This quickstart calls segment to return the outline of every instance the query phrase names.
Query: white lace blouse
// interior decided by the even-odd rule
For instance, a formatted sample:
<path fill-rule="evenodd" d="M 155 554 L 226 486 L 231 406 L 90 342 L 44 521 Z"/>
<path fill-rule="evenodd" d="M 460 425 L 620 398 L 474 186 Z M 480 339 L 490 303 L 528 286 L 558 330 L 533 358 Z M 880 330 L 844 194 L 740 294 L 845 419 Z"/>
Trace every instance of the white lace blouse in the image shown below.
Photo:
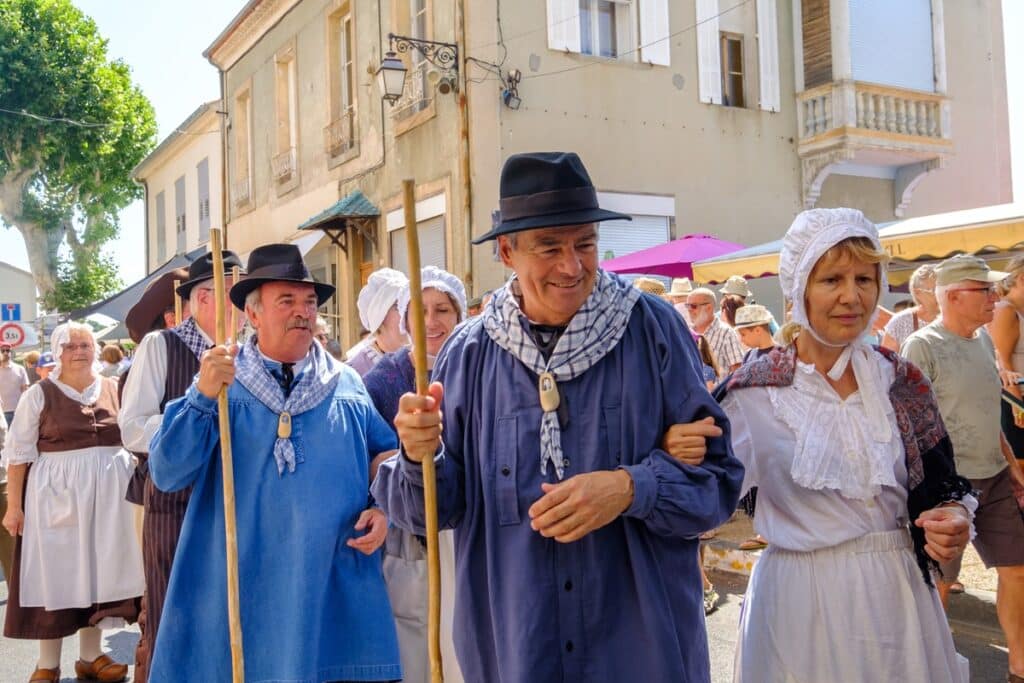
<path fill-rule="evenodd" d="M 859 391 L 842 400 L 815 367 L 798 362 L 793 384 L 786 387 L 756 387 L 730 391 L 722 405 L 731 420 L 734 452 L 746 468 L 744 492 L 758 486 L 755 530 L 779 548 L 806 551 L 832 546 L 868 533 L 894 530 L 907 525 L 907 475 L 903 445 L 891 403 L 884 406 L 893 437 L 886 443 L 873 442 L 865 426 L 868 420 Z M 887 387 L 894 379 L 893 365 L 880 355 L 876 357 Z"/>

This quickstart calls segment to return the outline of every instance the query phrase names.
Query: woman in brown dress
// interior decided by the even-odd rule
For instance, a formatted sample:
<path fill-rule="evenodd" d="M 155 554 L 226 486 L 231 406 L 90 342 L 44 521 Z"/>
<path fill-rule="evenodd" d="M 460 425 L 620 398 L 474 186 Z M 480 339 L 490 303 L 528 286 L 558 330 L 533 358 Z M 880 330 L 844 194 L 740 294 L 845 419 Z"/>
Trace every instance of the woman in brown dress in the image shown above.
<path fill-rule="evenodd" d="M 123 495 L 131 474 L 131 457 L 122 449 L 117 417 L 119 406 L 115 380 L 98 375 L 95 339 L 87 326 L 71 323 L 56 328 L 50 340 L 57 363 L 49 378 L 31 387 L 22 397 L 2 453 L 9 477 L 9 504 L 2 526 L 17 539 L 4 630 L 5 637 L 40 640 L 40 657 L 29 683 L 59 681 L 62 639 L 78 632 L 80 657 L 74 668 L 79 680 L 120 681 L 126 678 L 127 666 L 116 663 L 100 650 L 102 628 L 116 628 L 136 619 L 143 586 L 141 552 L 134 534 L 132 512 Z"/>

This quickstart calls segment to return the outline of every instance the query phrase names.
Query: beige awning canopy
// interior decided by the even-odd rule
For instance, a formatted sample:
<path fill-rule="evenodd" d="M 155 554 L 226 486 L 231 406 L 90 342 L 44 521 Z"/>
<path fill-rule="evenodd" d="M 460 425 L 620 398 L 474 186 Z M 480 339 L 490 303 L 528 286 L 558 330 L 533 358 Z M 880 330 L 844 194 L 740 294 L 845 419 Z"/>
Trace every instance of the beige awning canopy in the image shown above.
<path fill-rule="evenodd" d="M 880 225 L 880 235 L 883 246 L 892 257 L 889 273 L 890 284 L 896 286 L 905 284 L 913 271 L 920 262 L 940 260 L 959 253 L 970 253 L 993 257 L 994 264 L 1002 263 L 999 254 L 1024 248 L 1024 204 L 1017 203 L 924 216 Z M 719 283 L 734 275 L 741 275 L 749 279 L 777 274 L 781 239 L 693 264 L 694 279 L 700 282 Z"/>

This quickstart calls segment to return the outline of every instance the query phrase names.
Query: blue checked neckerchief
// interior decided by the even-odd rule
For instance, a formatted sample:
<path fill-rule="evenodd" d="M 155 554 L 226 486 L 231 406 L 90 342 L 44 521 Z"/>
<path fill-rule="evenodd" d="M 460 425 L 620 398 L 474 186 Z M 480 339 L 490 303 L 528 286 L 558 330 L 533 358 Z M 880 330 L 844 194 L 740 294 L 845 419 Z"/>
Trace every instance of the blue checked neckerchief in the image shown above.
<path fill-rule="evenodd" d="M 190 317 L 170 331 L 176 334 L 186 346 L 193 352 L 197 359 L 201 359 L 202 354 L 212 346 L 198 326 L 194 318 Z"/>
<path fill-rule="evenodd" d="M 312 344 L 307 364 L 295 379 L 287 399 L 281 385 L 266 366 L 256 344 L 257 340 L 254 335 L 240 350 L 236 360 L 236 378 L 254 397 L 279 416 L 286 411 L 292 418 L 319 405 L 334 392 L 340 377 L 333 360 L 323 350 L 319 344 Z M 292 440 L 295 436 L 294 432 L 287 438 L 276 438 L 273 452 L 279 475 L 283 475 L 285 468 L 291 473 L 295 471 L 297 463 L 303 461 L 296 453 Z"/>
<path fill-rule="evenodd" d="M 550 372 L 558 382 L 568 381 L 582 374 L 607 354 L 620 340 L 624 334 L 633 308 L 641 296 L 641 291 L 619 276 L 599 270 L 593 291 L 571 320 L 547 362 L 526 328 L 529 323 L 519 307 L 519 284 L 514 276 L 492 298 L 483 314 L 483 324 L 486 332 L 495 343 L 518 359 L 537 375 Z M 553 463 L 559 481 L 564 477 L 564 460 L 561 445 L 561 430 L 556 410 L 544 412 L 540 428 L 541 472 L 546 475 L 548 463 Z"/>

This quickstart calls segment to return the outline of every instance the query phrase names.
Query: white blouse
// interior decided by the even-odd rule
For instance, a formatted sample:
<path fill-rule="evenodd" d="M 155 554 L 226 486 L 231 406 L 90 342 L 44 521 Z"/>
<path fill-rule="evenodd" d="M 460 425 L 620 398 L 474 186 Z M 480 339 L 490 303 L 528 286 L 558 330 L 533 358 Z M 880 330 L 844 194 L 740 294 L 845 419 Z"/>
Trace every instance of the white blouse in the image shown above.
<path fill-rule="evenodd" d="M 869 533 L 894 530 L 907 525 L 907 473 L 903 446 L 891 403 L 885 402 L 886 417 L 890 422 L 892 437 L 888 443 L 873 442 L 864 426 L 868 420 L 859 391 L 843 400 L 813 366 L 798 362 L 793 384 L 787 387 L 754 387 L 729 392 L 722 405 L 731 421 L 734 452 L 745 466 L 744 493 L 752 487 L 758 487 L 754 529 L 778 547 L 803 552 L 836 545 Z M 879 354 L 877 358 L 887 387 L 893 382 L 894 374 L 892 364 Z"/>
<path fill-rule="evenodd" d="M 2 464 L 4 468 L 12 465 L 32 463 L 38 459 L 39 453 L 38 449 L 39 429 L 41 413 L 45 404 L 45 396 L 39 383 L 35 383 L 23 394 L 12 422 L 8 430 L 2 453 Z M 84 405 L 91 405 L 99 399 L 104 378 L 99 375 L 82 393 L 54 378 L 49 379 L 69 398 Z"/>

